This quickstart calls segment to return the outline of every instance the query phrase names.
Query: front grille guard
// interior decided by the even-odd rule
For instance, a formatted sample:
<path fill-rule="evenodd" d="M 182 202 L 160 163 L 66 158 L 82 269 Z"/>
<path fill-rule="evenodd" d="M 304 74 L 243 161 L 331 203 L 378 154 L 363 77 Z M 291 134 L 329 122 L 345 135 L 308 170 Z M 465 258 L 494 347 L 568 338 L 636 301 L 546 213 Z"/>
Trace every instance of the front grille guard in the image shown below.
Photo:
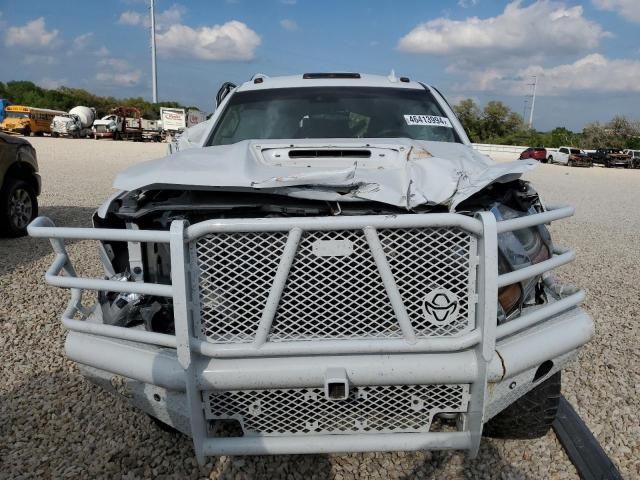
<path fill-rule="evenodd" d="M 267 453 L 310 453 L 385 450 L 446 449 L 467 449 L 472 456 L 477 453 L 482 429 L 489 363 L 495 355 L 496 340 L 524 330 L 581 303 L 584 298 L 583 290 L 536 309 L 500 326 L 496 326 L 498 288 L 537 276 L 570 262 L 575 258 L 575 251 L 557 248 L 549 260 L 498 276 L 497 240 L 498 234 L 547 223 L 573 215 L 574 208 L 566 206 L 548 206 L 545 212 L 498 222 L 490 212 L 480 212 L 473 218 L 457 214 L 431 214 L 388 216 L 210 220 L 187 227 L 183 221 L 174 221 L 169 231 L 130 230 L 56 227 L 50 219 L 39 216 L 28 228 L 31 237 L 49 238 L 56 256 L 44 279 L 51 285 L 71 289 L 71 299 L 62 317 L 63 324 L 68 330 L 177 349 L 178 360 L 185 372 L 185 384 L 196 456 L 201 463 L 206 455 Z M 197 365 L 201 357 L 229 358 L 396 353 L 400 354 L 461 352 L 469 349 L 476 353 L 477 367 L 469 379 L 469 403 L 462 431 L 434 433 L 381 433 L 374 436 L 366 435 L 331 436 L 315 435 L 305 437 L 304 445 L 290 437 L 209 438 L 203 407 L 201 377 Z M 304 231 L 346 230 L 360 230 L 364 233 L 402 333 L 402 338 L 387 338 L 367 340 L 342 339 L 338 340 L 273 342 L 267 340 L 274 314 L 301 236 Z M 475 309 L 475 328 L 461 335 L 449 337 L 418 338 L 410 321 L 379 239 L 378 229 L 427 228 L 460 228 L 477 238 L 477 303 Z M 287 239 L 269 297 L 253 343 L 233 343 L 215 344 L 202 339 L 195 327 L 199 325 L 197 261 L 190 243 L 212 233 L 235 232 L 276 232 L 287 232 Z M 171 285 L 96 279 L 77 276 L 65 248 L 64 239 L 168 243 L 171 251 Z M 73 318 L 79 313 L 84 317 L 91 313 L 82 304 L 83 289 L 143 294 L 173 298 L 176 336 L 89 322 Z M 443 370 L 461 367 L 457 362 L 442 360 Z"/>

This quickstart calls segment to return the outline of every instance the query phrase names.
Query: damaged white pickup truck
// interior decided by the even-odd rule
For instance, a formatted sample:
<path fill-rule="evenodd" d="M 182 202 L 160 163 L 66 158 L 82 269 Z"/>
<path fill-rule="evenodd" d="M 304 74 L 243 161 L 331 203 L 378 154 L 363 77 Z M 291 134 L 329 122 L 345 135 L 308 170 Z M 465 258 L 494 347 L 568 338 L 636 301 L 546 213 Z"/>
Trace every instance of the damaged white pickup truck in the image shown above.
<path fill-rule="evenodd" d="M 460 449 L 476 456 L 482 434 L 506 438 L 533 438 L 546 433 L 556 413 L 560 392 L 560 370 L 593 335 L 593 320 L 579 307 L 585 292 L 554 280 L 550 271 L 575 259 L 575 251 L 554 246 L 545 224 L 573 215 L 572 207 L 545 205 L 521 175 L 536 166 L 535 160 L 497 164 L 474 150 L 450 107 L 435 88 L 404 78 L 349 74 L 306 74 L 275 79 L 260 75 L 238 87 L 226 83 L 219 95 L 220 104 L 210 120 L 185 132 L 171 156 L 131 167 L 115 179 L 116 193 L 94 214 L 94 228 L 56 228 L 50 219 L 38 217 L 29 228 L 31 236 L 49 238 L 57 255 L 45 278 L 52 285 L 71 289 L 71 301 L 62 318 L 68 333 L 65 350 L 88 378 L 125 396 L 160 423 L 192 436 L 198 461 L 213 455 Z M 97 239 L 106 279 L 77 277 L 64 245 L 64 239 Z M 87 289 L 100 291 L 96 306 L 83 306 L 81 294 Z"/>

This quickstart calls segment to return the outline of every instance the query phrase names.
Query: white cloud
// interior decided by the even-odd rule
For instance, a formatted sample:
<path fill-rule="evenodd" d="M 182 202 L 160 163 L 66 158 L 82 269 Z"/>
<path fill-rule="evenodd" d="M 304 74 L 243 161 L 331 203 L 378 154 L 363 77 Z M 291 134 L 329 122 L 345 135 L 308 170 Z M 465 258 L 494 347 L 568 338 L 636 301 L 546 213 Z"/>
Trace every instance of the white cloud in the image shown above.
<path fill-rule="evenodd" d="M 298 25 L 294 20 L 290 19 L 283 19 L 279 22 L 281 27 L 285 30 L 290 31 L 294 31 L 299 29 Z"/>
<path fill-rule="evenodd" d="M 79 35 L 73 39 L 72 46 L 73 50 L 81 50 L 85 49 L 92 39 L 94 35 L 93 31 Z"/>
<path fill-rule="evenodd" d="M 621 16 L 631 21 L 640 23 L 640 0 L 592 0 L 593 5 L 599 9 L 617 12 Z"/>
<path fill-rule="evenodd" d="M 176 23 L 181 23 L 183 17 L 186 13 L 187 9 L 183 5 L 177 4 L 173 4 L 172 6 L 156 15 L 156 27 L 162 29 Z"/>
<path fill-rule="evenodd" d="M 111 86 L 129 87 L 138 85 L 140 83 L 141 75 L 140 69 L 127 72 L 98 72 L 95 77 L 97 81 L 103 84 Z"/>
<path fill-rule="evenodd" d="M 280 0 L 280 4 L 281 3 L 285 5 L 295 5 L 297 2 L 297 0 Z"/>
<path fill-rule="evenodd" d="M 181 23 L 183 17 L 187 11 L 186 7 L 177 3 L 167 9 L 155 14 L 156 28 L 158 30 L 163 30 L 169 28 L 171 24 Z M 132 26 L 139 26 L 147 28 L 150 26 L 149 14 L 135 11 L 125 11 L 120 16 L 118 22 L 119 24 Z"/>
<path fill-rule="evenodd" d="M 129 63 L 125 60 L 120 58 L 115 58 L 112 57 L 108 58 L 104 58 L 98 61 L 97 64 L 100 67 L 108 67 L 116 70 L 121 72 L 127 70 L 131 68 Z"/>
<path fill-rule="evenodd" d="M 450 56 L 471 63 L 485 62 L 489 60 L 500 60 L 531 57 L 540 58 L 547 56 L 573 54 L 597 47 L 602 37 L 608 35 L 598 24 L 585 18 L 581 6 L 568 7 L 562 2 L 539 0 L 523 8 L 521 0 L 515 0 L 507 5 L 503 13 L 495 17 L 486 18 L 470 17 L 464 20 L 452 20 L 442 17 L 420 24 L 400 39 L 398 45 L 399 50 L 412 53 Z"/>
<path fill-rule="evenodd" d="M 144 19 L 144 15 L 138 12 L 132 11 L 124 11 L 120 16 L 118 22 L 119 24 L 133 26 L 143 25 Z"/>
<path fill-rule="evenodd" d="M 21 47 L 33 50 L 39 50 L 50 49 L 56 46 L 58 42 L 58 35 L 59 31 L 55 29 L 50 31 L 46 30 L 45 20 L 42 16 L 27 23 L 23 26 L 13 27 L 8 28 L 5 38 L 5 45 L 11 47 Z"/>
<path fill-rule="evenodd" d="M 95 55 L 99 57 L 104 57 L 110 55 L 110 50 L 103 46 L 94 52 L 94 56 Z"/>
<path fill-rule="evenodd" d="M 97 65 L 100 70 L 96 75 L 96 80 L 103 84 L 113 86 L 134 86 L 140 83 L 141 75 L 141 71 L 132 67 L 127 60 L 121 58 L 109 57 L 99 59 Z"/>
<path fill-rule="evenodd" d="M 459 7 L 464 8 L 469 8 L 474 6 L 477 5 L 478 1 L 479 0 L 458 0 L 457 4 L 458 4 Z"/>
<path fill-rule="evenodd" d="M 467 83 L 456 88 L 468 91 L 485 91 L 505 93 L 513 95 L 522 95 L 530 93 L 530 87 L 526 85 L 534 74 L 538 77 L 537 90 L 539 94 L 551 96 L 568 95 L 588 92 L 597 93 L 609 93 L 620 92 L 633 93 L 640 92 L 640 61 L 625 59 L 609 59 L 600 54 L 589 54 L 572 63 L 547 68 L 537 65 L 521 69 L 514 74 L 508 75 L 493 69 L 489 69 L 479 72 L 473 73 Z"/>
<path fill-rule="evenodd" d="M 45 77 L 38 80 L 38 85 L 44 88 L 49 89 L 57 89 L 67 83 L 69 82 L 66 78 L 56 79 Z"/>
<path fill-rule="evenodd" d="M 164 32 L 158 33 L 156 38 L 159 53 L 169 56 L 182 57 L 189 57 L 208 60 L 215 60 L 246 61 L 254 58 L 255 50 L 261 43 L 261 39 L 259 35 L 242 22 L 234 20 L 221 25 L 194 28 L 179 24 L 173 25 Z"/>
<path fill-rule="evenodd" d="M 28 65 L 53 65 L 58 63 L 57 59 L 51 55 L 41 54 L 25 54 L 22 59 L 23 64 Z"/>

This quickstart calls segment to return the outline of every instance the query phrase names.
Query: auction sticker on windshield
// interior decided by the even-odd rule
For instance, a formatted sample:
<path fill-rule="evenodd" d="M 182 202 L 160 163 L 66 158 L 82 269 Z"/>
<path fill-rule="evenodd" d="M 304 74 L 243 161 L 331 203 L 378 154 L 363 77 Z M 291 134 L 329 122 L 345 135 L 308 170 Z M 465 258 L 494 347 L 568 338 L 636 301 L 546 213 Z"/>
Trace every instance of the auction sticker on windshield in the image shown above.
<path fill-rule="evenodd" d="M 408 125 L 438 126 L 443 127 L 453 128 L 448 118 L 439 116 L 425 115 L 404 115 L 405 120 Z"/>

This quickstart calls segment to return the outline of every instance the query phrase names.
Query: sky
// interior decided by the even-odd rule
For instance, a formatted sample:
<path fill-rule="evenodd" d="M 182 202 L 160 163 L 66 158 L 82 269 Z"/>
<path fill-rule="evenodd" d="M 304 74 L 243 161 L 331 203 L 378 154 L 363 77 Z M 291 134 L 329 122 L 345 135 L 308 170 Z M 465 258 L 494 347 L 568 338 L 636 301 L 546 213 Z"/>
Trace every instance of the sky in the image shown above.
<path fill-rule="evenodd" d="M 499 99 L 522 115 L 535 75 L 538 83 L 533 126 L 541 131 L 563 126 L 577 131 L 592 121 L 606 121 L 619 114 L 640 121 L 640 0 L 517 0 L 513 1 L 477 0 L 426 1 L 422 0 L 198 0 L 188 1 L 156 0 L 159 100 L 178 101 L 211 112 L 218 87 L 227 80 L 239 84 L 258 72 L 272 76 L 317 71 L 351 71 L 387 75 L 391 72 L 437 86 L 452 104 L 469 97 L 481 105 Z M 151 100 L 151 72 L 148 0 L 113 0 L 91 1 L 0 0 L 0 81 L 31 80 L 47 89 L 62 86 L 83 88 L 98 94 L 120 97 L 141 96 Z"/>

